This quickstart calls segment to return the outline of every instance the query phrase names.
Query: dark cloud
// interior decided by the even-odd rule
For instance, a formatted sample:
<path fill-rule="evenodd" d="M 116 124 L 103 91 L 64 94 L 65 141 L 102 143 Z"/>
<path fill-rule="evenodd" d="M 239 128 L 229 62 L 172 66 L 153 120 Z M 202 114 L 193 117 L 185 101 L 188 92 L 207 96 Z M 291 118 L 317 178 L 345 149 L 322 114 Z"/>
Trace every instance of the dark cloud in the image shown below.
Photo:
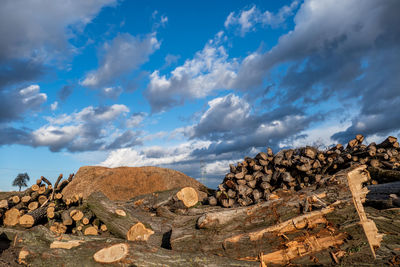
<path fill-rule="evenodd" d="M 309 127 L 310 123 L 322 120 L 321 115 L 306 116 L 300 109 L 290 106 L 284 106 L 259 114 L 254 114 L 250 104 L 243 99 L 235 95 L 230 94 L 224 97 L 217 98 L 209 102 L 209 109 L 204 113 L 199 122 L 199 123 L 192 127 L 191 138 L 196 138 L 213 141 L 208 147 L 194 150 L 192 155 L 199 157 L 212 155 L 222 155 L 226 153 L 232 153 L 228 157 L 236 157 L 255 148 L 265 147 L 267 146 L 278 147 L 281 142 L 295 137 Z"/>
<path fill-rule="evenodd" d="M 140 137 L 142 133 L 140 132 L 136 132 L 129 130 L 128 130 L 114 140 L 111 144 L 107 146 L 107 149 L 114 149 L 130 147 L 131 147 L 143 144 L 142 143 L 139 138 Z"/>
<path fill-rule="evenodd" d="M 42 104 L 46 102 L 47 98 L 46 94 L 40 92 L 40 87 L 37 85 L 31 85 L 22 89 L 6 90 L 0 91 L 0 123 L 10 122 L 11 120 L 21 119 L 23 114 L 29 110 L 35 110 L 39 109 Z"/>
<path fill-rule="evenodd" d="M 33 61 L 25 60 L 8 60 L 6 61 L 0 62 L 0 91 L 6 87 L 25 82 L 28 82 L 36 79 L 42 76 L 47 69 L 43 65 Z"/>
<path fill-rule="evenodd" d="M 71 85 L 64 85 L 58 92 L 58 96 L 61 101 L 65 101 L 73 92 L 73 86 Z"/>
<path fill-rule="evenodd" d="M 29 130 L 25 129 L 17 129 L 13 127 L 1 126 L 0 127 L 0 146 L 6 145 L 19 144 L 29 144 L 29 140 L 31 140 L 31 135 Z"/>

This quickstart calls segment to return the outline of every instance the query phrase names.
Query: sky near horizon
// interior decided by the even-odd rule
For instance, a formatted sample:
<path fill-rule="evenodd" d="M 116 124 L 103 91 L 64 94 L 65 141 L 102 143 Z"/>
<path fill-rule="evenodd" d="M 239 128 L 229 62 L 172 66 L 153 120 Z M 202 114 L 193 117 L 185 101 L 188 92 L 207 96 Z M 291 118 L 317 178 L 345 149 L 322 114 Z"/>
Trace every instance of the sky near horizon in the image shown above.
<path fill-rule="evenodd" d="M 367 142 L 379 141 L 388 135 L 400 136 L 400 0 L 376 0 L 212 1 L 166 1 L 90 0 L 86 1 L 22 0 L 3 0 L 0 6 L 0 191 L 12 190 L 11 183 L 18 173 L 27 172 L 33 182 L 42 175 L 54 181 L 60 172 L 67 176 L 85 165 L 118 166 L 159 166 L 179 170 L 213 188 L 220 183 L 230 164 L 270 147 L 276 151 L 287 146 L 320 145 L 326 147 L 335 143 L 345 143 L 359 133 L 365 135 Z"/>

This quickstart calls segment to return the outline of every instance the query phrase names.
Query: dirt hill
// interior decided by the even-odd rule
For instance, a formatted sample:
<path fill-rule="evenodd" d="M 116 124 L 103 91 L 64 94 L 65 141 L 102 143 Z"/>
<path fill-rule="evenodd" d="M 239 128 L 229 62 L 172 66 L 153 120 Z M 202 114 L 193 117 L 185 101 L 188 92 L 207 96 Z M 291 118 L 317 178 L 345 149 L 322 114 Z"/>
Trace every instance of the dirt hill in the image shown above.
<path fill-rule="evenodd" d="M 125 167 L 111 168 L 95 166 L 84 166 L 79 169 L 71 183 L 64 189 L 63 193 L 64 197 L 69 198 L 78 193 L 82 193 L 84 198 L 88 197 L 92 192 L 99 191 L 103 192 L 110 200 L 127 200 L 139 195 L 181 187 L 190 186 L 199 191 L 199 197 L 202 198 L 206 196 L 200 189 L 204 190 L 205 186 L 196 180 L 186 175 L 181 172 L 169 169 L 156 167 Z"/>

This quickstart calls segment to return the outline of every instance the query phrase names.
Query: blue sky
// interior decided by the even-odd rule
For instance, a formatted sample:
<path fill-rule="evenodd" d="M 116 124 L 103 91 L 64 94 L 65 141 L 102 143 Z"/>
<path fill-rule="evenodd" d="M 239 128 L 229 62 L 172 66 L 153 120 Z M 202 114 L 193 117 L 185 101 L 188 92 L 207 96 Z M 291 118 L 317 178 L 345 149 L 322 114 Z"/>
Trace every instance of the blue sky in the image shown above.
<path fill-rule="evenodd" d="M 367 141 L 379 141 L 388 135 L 398 136 L 400 128 L 400 46 L 399 16 L 400 2 L 396 0 L 225 1 L 119 1 L 115 0 L 65 1 L 17 1 L 7 0 L 0 3 L 0 151 L 0 190 L 12 190 L 11 183 L 18 173 L 27 171 L 33 181 L 42 175 L 54 180 L 60 172 L 69 175 L 85 165 L 120 166 L 158 166 L 177 169 L 214 187 L 220 182 L 229 165 L 248 155 L 252 156 L 269 146 L 276 151 L 287 146 L 318 145 L 325 147 L 338 142 L 345 143 L 357 133 L 365 134 Z"/>

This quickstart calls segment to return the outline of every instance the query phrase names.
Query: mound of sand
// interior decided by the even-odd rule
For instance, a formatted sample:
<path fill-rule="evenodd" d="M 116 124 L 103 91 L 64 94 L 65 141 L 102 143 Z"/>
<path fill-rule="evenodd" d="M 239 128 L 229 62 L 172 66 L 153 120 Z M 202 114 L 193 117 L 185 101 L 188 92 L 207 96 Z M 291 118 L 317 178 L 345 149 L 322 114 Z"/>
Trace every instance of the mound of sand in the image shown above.
<path fill-rule="evenodd" d="M 85 198 L 89 196 L 92 192 L 99 191 L 103 192 L 110 200 L 127 200 L 139 195 L 181 187 L 189 186 L 194 188 L 198 191 L 200 200 L 207 194 L 203 192 L 206 188 L 203 184 L 181 172 L 169 169 L 156 167 L 125 167 L 111 168 L 95 166 L 84 166 L 79 169 L 72 181 L 63 191 L 64 198 L 70 198 L 75 194 L 82 193 Z"/>

